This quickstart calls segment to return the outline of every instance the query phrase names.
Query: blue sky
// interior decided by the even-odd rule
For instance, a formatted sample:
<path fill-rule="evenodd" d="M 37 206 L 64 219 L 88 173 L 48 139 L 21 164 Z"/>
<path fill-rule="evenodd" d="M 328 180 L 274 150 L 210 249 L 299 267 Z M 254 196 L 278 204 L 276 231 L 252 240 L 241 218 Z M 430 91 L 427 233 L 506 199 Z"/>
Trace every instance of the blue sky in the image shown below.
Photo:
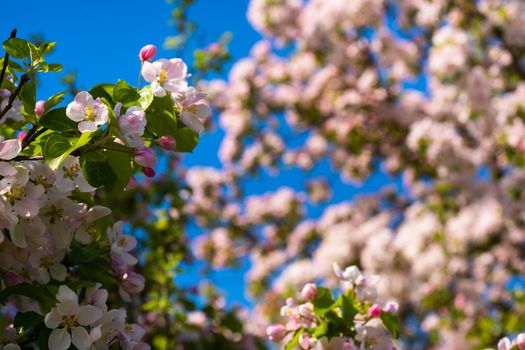
<path fill-rule="evenodd" d="M 123 78 L 132 84 L 136 84 L 140 66 L 137 53 L 144 44 L 155 44 L 159 49 L 158 57 L 170 57 L 174 53 L 162 49 L 162 43 L 167 36 L 176 34 L 169 22 L 172 6 L 163 0 L 138 1 L 134 0 L 92 0 L 88 2 L 68 0 L 43 1 L 31 0 L 19 1 L 11 0 L 3 4 L 3 9 L 0 13 L 0 36 L 7 38 L 12 28 L 17 28 L 19 37 L 26 38 L 33 34 L 42 34 L 47 41 L 57 41 L 56 51 L 47 60 L 51 63 L 62 63 L 65 69 L 63 73 L 52 73 L 42 77 L 38 95 L 38 99 L 45 99 L 64 88 L 59 80 L 67 71 L 76 70 L 79 88 L 89 88 L 93 85 L 104 82 L 113 83 Z M 199 0 L 190 13 L 191 20 L 196 21 L 203 36 L 199 41 L 206 45 L 226 31 L 234 33 L 230 48 L 234 61 L 247 55 L 251 47 L 260 37 L 251 27 L 246 19 L 247 0 Z M 261 193 L 287 185 L 299 190 L 306 174 L 292 168 L 277 177 L 266 176 L 243 183 L 248 193 Z M 215 166 L 219 164 L 216 153 L 222 136 L 221 130 L 204 134 L 196 151 L 185 160 L 187 165 L 210 165 Z M 210 277 L 226 290 L 230 301 L 237 301 L 247 304 L 243 288 L 243 274 L 247 268 L 246 262 L 239 270 L 232 269 L 213 273 Z M 357 193 L 374 192 L 381 186 L 393 181 L 378 171 L 361 187 L 350 186 L 335 179 L 335 194 L 331 203 L 349 200 Z M 193 283 L 196 279 L 196 269 L 191 269 L 180 283 Z M 308 213 L 315 218 L 322 214 L 323 206 L 308 206 Z M 325 162 L 315 170 L 315 176 L 330 172 L 329 165 Z M 396 181 L 399 190 L 400 183 Z"/>

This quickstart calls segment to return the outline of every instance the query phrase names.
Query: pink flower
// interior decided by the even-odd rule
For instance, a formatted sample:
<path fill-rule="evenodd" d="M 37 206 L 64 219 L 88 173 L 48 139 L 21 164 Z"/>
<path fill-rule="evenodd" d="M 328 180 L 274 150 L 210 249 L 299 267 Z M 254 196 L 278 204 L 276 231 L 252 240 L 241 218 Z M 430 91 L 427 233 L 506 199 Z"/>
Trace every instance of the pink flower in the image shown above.
<path fill-rule="evenodd" d="M 196 92 L 193 87 L 184 87 L 179 94 L 175 96 L 175 102 L 182 107 L 182 111 L 180 119 L 184 124 L 199 134 L 204 131 L 204 126 L 203 122 L 211 113 L 211 109 L 207 103 L 202 100 L 206 97 L 205 93 Z"/>
<path fill-rule="evenodd" d="M 81 91 L 76 95 L 75 100 L 68 105 L 66 111 L 67 117 L 73 121 L 80 122 L 78 126 L 79 131 L 83 133 L 86 132 L 96 131 L 99 125 L 105 124 L 108 120 L 108 110 L 106 105 L 98 97 L 95 101 L 92 96 L 87 91 Z"/>
<path fill-rule="evenodd" d="M 270 340 L 274 342 L 278 342 L 282 340 L 285 336 L 287 334 L 287 330 L 286 329 L 283 325 L 279 324 L 273 324 L 269 326 L 268 326 L 266 330 L 266 333 Z"/>
<path fill-rule="evenodd" d="M 302 349 L 306 350 L 310 349 L 311 343 L 311 338 L 310 334 L 306 333 L 302 333 L 299 337 L 299 344 Z"/>
<path fill-rule="evenodd" d="M 152 63 L 145 61 L 142 71 L 142 75 L 147 82 L 151 83 L 152 90 L 155 96 L 162 97 L 166 95 L 166 91 L 174 93 L 178 92 L 184 85 L 187 74 L 187 66 L 180 58 L 170 59 L 171 60 L 164 59 L 160 59 Z"/>
<path fill-rule="evenodd" d="M 156 165 L 157 161 L 156 155 L 154 151 L 152 149 L 148 148 L 144 148 L 135 152 L 134 159 L 135 162 L 140 165 L 144 167 L 153 167 Z"/>
<path fill-rule="evenodd" d="M 16 139 L 6 140 L 5 141 L 0 136 L 0 159 L 3 160 L 10 160 L 16 157 L 21 150 L 21 144 L 20 140 Z"/>
<path fill-rule="evenodd" d="M 140 50 L 139 57 L 141 61 L 150 61 L 156 54 L 157 50 L 156 46 L 152 45 L 153 44 L 149 44 L 145 46 Z"/>
<path fill-rule="evenodd" d="M 122 116 L 118 118 L 118 123 L 119 129 L 127 144 L 131 147 L 136 148 L 140 148 L 144 147 L 144 142 L 141 137 L 144 133 L 145 127 L 146 125 L 145 112 L 139 107 L 134 106 L 127 109 L 126 113 Z"/>
<path fill-rule="evenodd" d="M 45 103 L 46 101 L 41 100 L 37 102 L 36 102 L 34 111 L 37 116 L 40 117 L 44 114 L 45 110 Z"/>
<path fill-rule="evenodd" d="M 176 142 L 174 138 L 170 135 L 165 135 L 160 137 L 159 136 L 158 142 L 161 147 L 166 150 L 170 151 L 174 151 L 176 148 Z"/>
<path fill-rule="evenodd" d="M 315 284 L 311 283 L 307 283 L 303 288 L 301 292 L 301 295 L 304 300 L 311 301 L 316 298 L 317 292 L 317 287 Z"/>
<path fill-rule="evenodd" d="M 516 339 L 516 344 L 519 348 L 521 350 L 525 350 L 525 333 L 519 333 Z"/>
<path fill-rule="evenodd" d="M 381 316 L 382 311 L 381 307 L 377 304 L 373 304 L 368 310 L 367 313 L 369 317 L 376 318 Z"/>

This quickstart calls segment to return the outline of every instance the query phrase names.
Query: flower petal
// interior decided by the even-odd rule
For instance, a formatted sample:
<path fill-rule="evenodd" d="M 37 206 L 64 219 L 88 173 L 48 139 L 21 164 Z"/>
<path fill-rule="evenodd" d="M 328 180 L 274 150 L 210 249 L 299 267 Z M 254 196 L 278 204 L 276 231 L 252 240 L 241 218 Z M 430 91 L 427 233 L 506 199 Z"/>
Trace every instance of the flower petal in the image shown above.
<path fill-rule="evenodd" d="M 68 287 L 64 285 L 60 286 L 56 297 L 58 301 L 62 303 L 67 301 L 71 301 L 77 303 L 78 303 L 78 297 L 74 291 L 73 291 Z"/>
<path fill-rule="evenodd" d="M 91 345 L 92 344 L 91 339 L 88 333 L 84 327 L 73 327 L 72 330 L 72 341 L 76 348 L 80 350 L 88 350 Z"/>
<path fill-rule="evenodd" d="M 53 329 L 57 328 L 62 321 L 62 317 L 56 308 L 52 308 L 50 312 L 45 315 L 44 321 L 47 328 Z"/>
<path fill-rule="evenodd" d="M 88 132 L 96 131 L 98 128 L 96 122 L 82 121 L 78 124 L 78 128 L 81 133 Z"/>
<path fill-rule="evenodd" d="M 70 347 L 71 343 L 71 337 L 66 328 L 57 328 L 52 331 L 49 337 L 48 341 L 48 345 L 49 349 L 58 350 L 66 350 Z"/>
<path fill-rule="evenodd" d="M 0 143 L 0 159 L 6 160 L 10 160 L 16 157 L 21 150 L 21 144 L 20 140 L 16 139 L 11 139 L 13 140 L 8 140 L 1 142 Z"/>
<path fill-rule="evenodd" d="M 77 313 L 77 317 L 78 323 L 84 326 L 86 326 L 90 325 L 102 317 L 102 309 L 101 311 L 98 307 L 91 305 L 85 305 L 81 307 L 80 308 Z"/>

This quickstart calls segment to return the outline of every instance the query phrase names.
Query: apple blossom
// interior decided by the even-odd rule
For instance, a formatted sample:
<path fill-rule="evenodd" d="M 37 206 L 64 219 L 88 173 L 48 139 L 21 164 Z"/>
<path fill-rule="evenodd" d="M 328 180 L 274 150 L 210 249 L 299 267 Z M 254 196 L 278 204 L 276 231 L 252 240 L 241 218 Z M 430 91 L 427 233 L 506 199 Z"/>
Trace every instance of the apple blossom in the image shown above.
<path fill-rule="evenodd" d="M 119 129 L 124 138 L 126 142 L 130 147 L 137 148 L 144 148 L 144 142 L 141 137 L 144 133 L 144 131 L 146 124 L 145 114 L 143 110 L 139 107 L 134 106 L 127 109 L 125 114 L 119 117 L 118 120 Z"/>
<path fill-rule="evenodd" d="M 187 73 L 187 66 L 182 60 L 178 58 L 168 60 L 166 59 L 160 59 L 152 63 L 145 60 L 142 71 L 142 75 L 147 82 L 151 83 L 151 85 L 154 95 L 161 97 L 165 96 L 167 92 L 176 93 L 184 86 Z"/>
<path fill-rule="evenodd" d="M 100 309 L 92 305 L 79 305 L 78 301 L 78 297 L 68 286 L 60 286 L 56 297 L 58 301 L 57 305 L 48 313 L 45 316 L 45 325 L 52 330 L 49 339 L 48 344 L 51 349 L 62 350 L 67 350 L 72 344 L 80 350 L 89 349 L 93 342 L 86 328 L 92 325 L 102 317 L 103 313 Z"/>
<path fill-rule="evenodd" d="M 20 140 L 16 139 L 10 140 L 6 140 L 5 141 L 3 137 L 0 137 L 0 160 L 10 160 L 16 157 L 21 150 L 21 144 Z"/>
<path fill-rule="evenodd" d="M 154 167 L 157 163 L 157 158 L 155 152 L 150 148 L 144 148 L 137 150 L 134 154 L 134 161 L 138 164 L 144 167 Z"/>
<path fill-rule="evenodd" d="M 301 292 L 301 296 L 304 300 L 311 301 L 316 297 L 317 293 L 317 287 L 316 285 L 312 283 L 307 283 L 303 288 Z"/>
<path fill-rule="evenodd" d="M 102 102 L 100 98 L 94 99 L 87 91 L 80 91 L 75 97 L 74 101 L 68 104 L 66 111 L 67 117 L 76 122 L 79 122 L 78 128 L 81 133 L 96 131 L 100 125 L 105 124 L 108 120 L 108 107 Z"/>

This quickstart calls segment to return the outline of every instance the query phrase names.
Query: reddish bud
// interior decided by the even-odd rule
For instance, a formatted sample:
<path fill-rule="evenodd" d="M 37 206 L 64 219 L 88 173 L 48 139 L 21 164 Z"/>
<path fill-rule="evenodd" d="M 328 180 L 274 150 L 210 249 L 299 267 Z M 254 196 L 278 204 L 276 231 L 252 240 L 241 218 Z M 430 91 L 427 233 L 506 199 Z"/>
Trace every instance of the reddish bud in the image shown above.
<path fill-rule="evenodd" d="M 380 317 L 382 310 L 380 306 L 376 304 L 373 304 L 368 310 L 368 316 L 374 318 Z"/>
<path fill-rule="evenodd" d="M 149 167 L 143 167 L 142 170 L 143 174 L 148 177 L 153 177 L 155 176 L 155 172 L 153 168 Z"/>
<path fill-rule="evenodd" d="M 164 149 L 168 151 L 174 151 L 176 148 L 176 140 L 170 135 L 165 135 L 158 138 L 158 144 Z"/>
<path fill-rule="evenodd" d="M 156 46 L 152 45 L 153 44 L 149 44 L 145 46 L 140 50 L 139 57 L 141 61 L 150 61 L 156 54 L 157 50 Z"/>
<path fill-rule="evenodd" d="M 44 106 L 46 101 L 41 100 L 41 101 L 36 102 L 34 111 L 37 116 L 40 117 L 44 114 L 45 110 L 45 108 Z"/>
<path fill-rule="evenodd" d="M 301 295 L 304 300 L 308 301 L 312 301 L 316 297 L 317 293 L 317 288 L 315 284 L 311 283 L 307 283 L 303 288 L 301 292 Z"/>
<path fill-rule="evenodd" d="M 144 167 L 153 167 L 156 165 L 157 161 L 156 155 L 154 151 L 152 149 L 148 148 L 144 148 L 135 152 L 134 157 L 134 161 L 138 164 Z"/>
<path fill-rule="evenodd" d="M 287 332 L 286 328 L 283 325 L 279 324 L 273 324 L 269 326 L 268 326 L 266 330 L 267 335 L 271 341 L 278 342 L 282 340 L 285 336 Z"/>

